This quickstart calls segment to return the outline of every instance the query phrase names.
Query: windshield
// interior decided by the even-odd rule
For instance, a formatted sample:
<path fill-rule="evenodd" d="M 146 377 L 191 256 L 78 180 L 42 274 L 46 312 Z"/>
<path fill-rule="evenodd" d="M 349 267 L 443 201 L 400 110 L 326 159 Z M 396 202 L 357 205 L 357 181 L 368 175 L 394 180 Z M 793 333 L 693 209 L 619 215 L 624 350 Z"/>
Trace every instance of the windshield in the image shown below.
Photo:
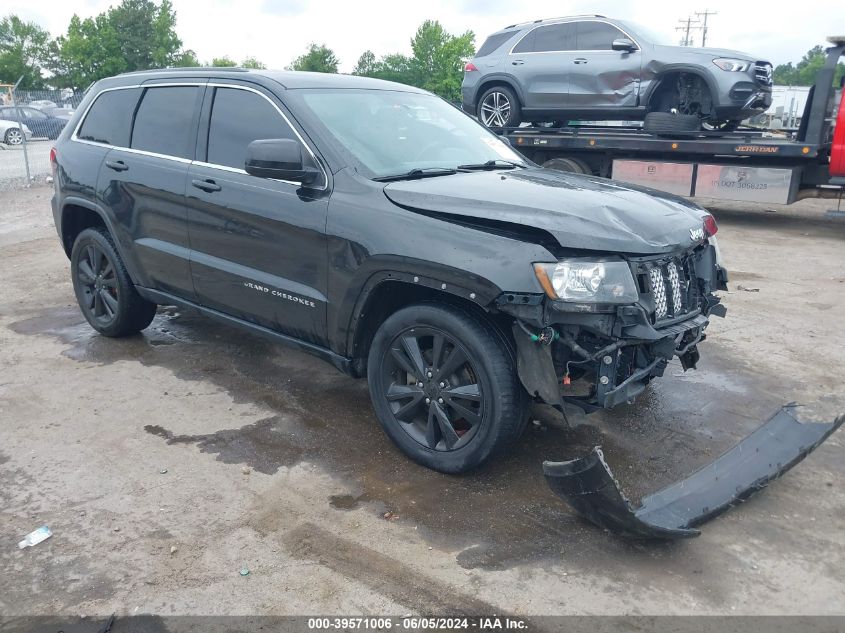
<path fill-rule="evenodd" d="M 304 90 L 302 101 L 335 140 L 357 159 L 375 178 L 406 173 L 412 170 L 454 169 L 460 166 L 505 161 L 525 165 L 525 160 L 498 137 L 440 98 L 425 94 L 380 90 Z"/>

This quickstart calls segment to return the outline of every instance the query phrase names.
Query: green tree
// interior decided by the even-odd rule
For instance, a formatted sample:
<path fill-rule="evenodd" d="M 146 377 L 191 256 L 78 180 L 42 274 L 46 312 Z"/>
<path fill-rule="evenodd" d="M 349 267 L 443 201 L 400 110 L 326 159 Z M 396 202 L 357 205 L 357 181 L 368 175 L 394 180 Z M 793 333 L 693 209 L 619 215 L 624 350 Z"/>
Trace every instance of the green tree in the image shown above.
<path fill-rule="evenodd" d="M 190 49 L 187 49 L 180 52 L 178 56 L 173 60 L 172 67 L 198 67 L 202 65 L 194 51 Z"/>
<path fill-rule="evenodd" d="M 817 73 L 823 66 L 826 59 L 826 53 L 824 48 L 818 45 L 808 51 L 797 64 L 790 63 L 778 65 L 774 70 L 773 75 L 774 83 L 778 85 L 809 86 L 815 83 Z M 845 64 L 838 62 L 834 79 L 834 85 L 838 85 L 845 72 Z"/>
<path fill-rule="evenodd" d="M 33 22 L 25 22 L 15 15 L 9 15 L 0 20 L 0 83 L 15 83 L 22 76 L 21 89 L 36 89 L 43 88 L 45 84 L 41 71 L 46 64 L 49 57 L 49 33 Z"/>
<path fill-rule="evenodd" d="M 359 58 L 352 72 L 353 75 L 371 77 L 375 76 L 378 69 L 378 63 L 374 53 L 370 50 L 366 50 Z"/>
<path fill-rule="evenodd" d="M 457 36 L 448 33 L 438 21 L 426 20 L 418 29 L 411 43 L 413 53 L 411 64 L 414 84 L 450 100 L 460 99 L 460 89 L 463 77 L 463 60 L 474 55 L 474 33 L 469 31 Z"/>
<path fill-rule="evenodd" d="M 334 52 L 325 45 L 318 45 L 313 43 L 309 45 L 307 52 L 294 60 L 287 68 L 287 70 L 304 71 L 331 73 L 337 73 L 339 61 Z"/>
<path fill-rule="evenodd" d="M 196 65 L 197 61 L 193 51 L 181 49 L 182 43 L 176 32 L 176 14 L 169 0 L 162 0 L 158 4 L 150 0 L 122 0 L 119 4 L 92 18 L 83 19 L 75 15 L 71 18 L 66 34 L 59 37 L 50 45 L 50 69 L 55 75 L 54 83 L 62 87 L 66 86 L 80 89 L 101 78 L 123 72 L 174 66 Z"/>
<path fill-rule="evenodd" d="M 213 58 L 212 61 L 206 66 L 219 67 L 237 67 L 237 64 L 234 60 L 227 56 Z"/>
<path fill-rule="evenodd" d="M 386 55 L 377 60 L 371 50 L 365 51 L 360 57 L 354 69 L 353 74 L 409 84 L 429 90 L 449 100 L 456 100 L 460 98 L 460 88 L 463 77 L 463 60 L 474 56 L 474 35 L 470 30 L 457 37 L 449 33 L 436 21 L 427 20 L 420 26 L 411 41 L 412 57 L 396 53 Z"/>
<path fill-rule="evenodd" d="M 253 57 L 247 57 L 241 62 L 241 67 L 245 68 L 256 69 L 266 69 L 266 65 L 257 59 Z"/>

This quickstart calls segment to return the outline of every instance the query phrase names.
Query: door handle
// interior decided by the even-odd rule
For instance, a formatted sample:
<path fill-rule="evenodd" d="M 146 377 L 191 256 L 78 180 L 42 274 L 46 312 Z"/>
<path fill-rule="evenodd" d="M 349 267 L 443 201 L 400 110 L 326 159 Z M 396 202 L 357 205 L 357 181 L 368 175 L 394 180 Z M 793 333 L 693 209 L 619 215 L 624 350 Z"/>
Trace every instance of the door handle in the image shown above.
<path fill-rule="evenodd" d="M 588 60 L 585 58 L 576 58 L 574 61 L 575 64 L 584 64 L 588 63 Z"/>
<path fill-rule="evenodd" d="M 215 192 L 219 191 L 223 188 L 210 179 L 202 180 L 196 179 L 192 179 L 192 186 L 207 192 Z"/>
<path fill-rule="evenodd" d="M 521 60 L 515 60 L 511 62 L 513 66 L 514 65 L 523 65 L 525 61 Z"/>
<path fill-rule="evenodd" d="M 107 167 L 115 171 L 120 172 L 128 170 L 129 168 L 122 160 L 114 161 L 106 160 L 105 164 Z"/>

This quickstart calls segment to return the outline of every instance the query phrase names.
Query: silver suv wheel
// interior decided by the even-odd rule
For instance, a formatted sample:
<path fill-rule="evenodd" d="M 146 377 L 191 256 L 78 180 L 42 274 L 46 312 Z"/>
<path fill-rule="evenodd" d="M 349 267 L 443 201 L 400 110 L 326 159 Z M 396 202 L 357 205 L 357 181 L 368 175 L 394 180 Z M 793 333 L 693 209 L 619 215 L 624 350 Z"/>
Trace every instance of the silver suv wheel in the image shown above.
<path fill-rule="evenodd" d="M 509 97 L 502 92 L 494 91 L 485 96 L 481 104 L 480 113 L 483 124 L 488 127 L 504 127 L 510 117 L 511 109 L 512 106 Z"/>

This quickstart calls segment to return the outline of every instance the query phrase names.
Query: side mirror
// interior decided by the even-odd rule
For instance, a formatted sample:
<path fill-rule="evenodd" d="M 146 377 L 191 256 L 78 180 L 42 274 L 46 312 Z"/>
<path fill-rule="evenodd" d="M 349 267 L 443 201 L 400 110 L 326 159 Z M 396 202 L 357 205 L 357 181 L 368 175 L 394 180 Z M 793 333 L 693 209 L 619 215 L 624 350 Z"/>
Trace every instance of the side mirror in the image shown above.
<path fill-rule="evenodd" d="M 637 46 L 635 45 L 633 41 L 627 38 L 621 38 L 613 40 L 611 48 L 615 51 L 630 52 L 637 50 Z"/>
<path fill-rule="evenodd" d="M 306 185 L 315 181 L 319 175 L 319 171 L 313 167 L 303 165 L 302 146 L 298 141 L 290 139 L 263 139 L 251 142 L 247 148 L 247 154 L 245 162 L 245 170 L 248 174 L 258 177 L 292 181 Z"/>

